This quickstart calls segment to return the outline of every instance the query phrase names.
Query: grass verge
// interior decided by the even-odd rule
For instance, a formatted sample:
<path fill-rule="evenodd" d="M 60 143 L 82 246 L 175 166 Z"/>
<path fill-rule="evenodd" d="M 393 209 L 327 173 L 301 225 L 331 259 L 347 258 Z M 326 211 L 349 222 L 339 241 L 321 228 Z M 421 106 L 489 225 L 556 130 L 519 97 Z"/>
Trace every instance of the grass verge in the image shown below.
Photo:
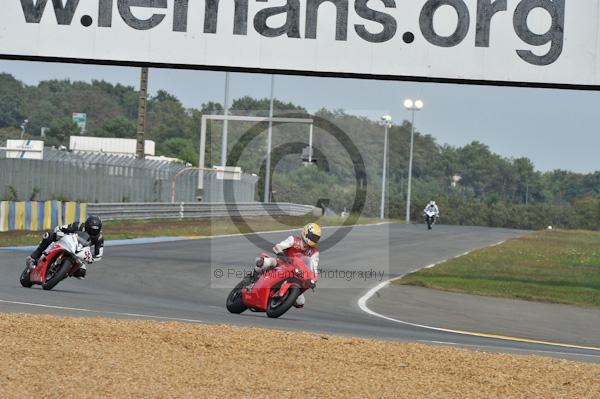
<path fill-rule="evenodd" d="M 541 357 L 479 352 L 471 350 L 298 332 L 286 332 L 255 328 L 143 321 L 0 314 L 0 349 L 0 397 L 7 398 L 328 398 L 594 398 L 600 397 L 600 366 Z"/>
<path fill-rule="evenodd" d="M 247 226 L 240 224 L 241 220 L 233 220 L 229 218 L 172 220 L 165 219 L 153 220 L 105 221 L 103 229 L 105 239 L 110 240 L 166 236 L 183 237 L 209 236 L 226 234 L 245 233 L 256 231 L 268 231 L 298 228 L 309 222 L 317 221 L 322 226 L 338 226 L 343 224 L 343 220 L 338 217 L 322 217 L 317 219 L 311 216 L 303 217 L 284 217 L 275 219 L 270 217 L 252 217 L 243 219 Z M 7 246 L 22 246 L 38 244 L 41 238 L 41 232 L 22 231 L 0 232 L 0 247 Z M 365 224 L 381 222 L 375 218 L 366 218 L 360 217 L 355 224 Z"/>
<path fill-rule="evenodd" d="M 504 242 L 504 244 L 475 251 L 468 255 L 453 259 L 429 269 L 424 269 L 408 275 L 394 283 L 419 286 L 456 292 L 548 302 L 600 307 L 600 232 L 547 230 Z"/>

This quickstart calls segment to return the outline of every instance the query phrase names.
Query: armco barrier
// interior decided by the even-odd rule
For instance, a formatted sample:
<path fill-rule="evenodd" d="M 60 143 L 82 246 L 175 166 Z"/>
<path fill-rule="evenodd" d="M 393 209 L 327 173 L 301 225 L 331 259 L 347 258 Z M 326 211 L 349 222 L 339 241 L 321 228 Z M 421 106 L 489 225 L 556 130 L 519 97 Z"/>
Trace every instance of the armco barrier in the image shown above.
<path fill-rule="evenodd" d="M 104 204 L 88 204 L 88 212 L 98 216 L 104 220 L 113 220 L 156 219 L 167 218 L 172 219 L 203 218 L 237 216 L 243 217 L 262 216 L 302 216 L 315 211 L 314 206 L 285 203 L 263 203 L 253 202 L 232 204 L 220 203 L 126 203 Z"/>
<path fill-rule="evenodd" d="M 88 214 L 94 214 L 105 220 L 167 219 L 205 218 L 235 216 L 243 217 L 278 216 L 302 216 L 315 211 L 313 206 L 285 203 L 271 203 L 267 204 L 258 202 L 230 204 L 222 203 L 131 203 L 89 204 L 70 202 L 51 201 L 43 202 L 16 202 L 0 201 L 0 232 L 20 230 L 47 230 L 55 226 L 85 220 Z"/>
<path fill-rule="evenodd" d="M 87 214 L 87 204 L 83 203 L 52 201 L 40 202 L 32 201 L 22 202 L 0 201 L 0 232 L 20 230 L 29 230 L 33 231 L 46 230 L 58 225 L 66 224 L 85 219 Z"/>

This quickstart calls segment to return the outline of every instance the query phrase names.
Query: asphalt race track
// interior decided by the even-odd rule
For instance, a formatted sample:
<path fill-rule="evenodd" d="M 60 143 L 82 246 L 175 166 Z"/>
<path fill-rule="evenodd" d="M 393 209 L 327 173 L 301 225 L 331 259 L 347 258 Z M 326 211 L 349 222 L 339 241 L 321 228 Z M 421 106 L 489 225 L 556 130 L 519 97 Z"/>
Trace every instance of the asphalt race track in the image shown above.
<path fill-rule="evenodd" d="M 365 313 L 358 305 L 359 298 L 381 282 L 435 262 L 459 255 L 466 251 L 494 244 L 525 233 L 514 230 L 438 225 L 430 232 L 420 225 L 392 225 L 352 227 L 346 237 L 321 253 L 321 269 L 328 274 L 320 279 L 315 293 L 308 291 L 305 309 L 293 309 L 279 319 L 268 319 L 265 314 L 248 312 L 240 315 L 229 314 L 224 305 L 229 289 L 217 286 L 236 284 L 238 278 L 217 278 L 220 274 L 231 275 L 243 268 L 248 269 L 259 250 L 245 236 L 236 236 L 130 245 L 107 246 L 104 261 L 89 266 L 87 280 L 69 279 L 60 283 L 54 290 L 45 292 L 38 285 L 28 290 L 19 286 L 18 277 L 24 266 L 24 251 L 0 250 L 0 311 L 123 318 L 140 318 L 254 326 L 258 327 L 296 330 L 479 348 L 484 350 L 545 355 L 600 363 L 600 351 L 458 334 L 394 322 Z M 261 237 L 273 242 L 284 239 L 289 233 L 260 233 Z M 369 270 L 368 277 L 348 273 Z M 332 229 L 325 229 L 325 236 L 333 234 Z"/>

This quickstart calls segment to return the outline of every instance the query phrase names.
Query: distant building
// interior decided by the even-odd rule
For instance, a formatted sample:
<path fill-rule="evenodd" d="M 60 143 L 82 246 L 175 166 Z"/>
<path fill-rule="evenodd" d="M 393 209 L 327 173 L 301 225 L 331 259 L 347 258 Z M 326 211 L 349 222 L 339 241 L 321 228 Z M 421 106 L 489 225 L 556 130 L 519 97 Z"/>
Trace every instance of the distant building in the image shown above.
<path fill-rule="evenodd" d="M 89 152 L 102 153 L 114 155 L 136 155 L 137 141 L 134 139 L 114 138 L 79 136 L 71 136 L 70 139 L 69 149 L 72 151 L 81 152 Z M 144 151 L 145 155 L 154 156 L 155 154 L 155 142 L 151 140 L 145 140 Z"/>

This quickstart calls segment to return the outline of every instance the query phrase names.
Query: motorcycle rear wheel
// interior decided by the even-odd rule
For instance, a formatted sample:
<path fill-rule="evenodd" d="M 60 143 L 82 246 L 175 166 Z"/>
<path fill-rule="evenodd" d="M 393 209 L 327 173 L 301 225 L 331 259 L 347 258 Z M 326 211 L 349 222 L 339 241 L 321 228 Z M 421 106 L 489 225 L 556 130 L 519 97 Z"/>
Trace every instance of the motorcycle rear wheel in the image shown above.
<path fill-rule="evenodd" d="M 278 318 L 289 310 L 294 304 L 301 293 L 299 287 L 293 286 L 288 289 L 284 297 L 280 298 L 273 297 L 269 299 L 266 312 L 268 317 L 273 318 Z"/>
<path fill-rule="evenodd" d="M 20 283 L 23 287 L 28 288 L 32 287 L 35 284 L 31 282 L 30 277 L 30 271 L 29 267 L 26 267 L 24 271 L 21 274 L 20 279 Z"/>
<path fill-rule="evenodd" d="M 46 282 L 41 286 L 45 290 L 50 290 L 56 286 L 59 282 L 66 278 L 68 273 L 73 265 L 72 260 L 68 259 L 64 259 L 60 265 L 58 270 L 48 278 L 48 272 L 51 272 L 50 267 L 46 272 Z"/>

